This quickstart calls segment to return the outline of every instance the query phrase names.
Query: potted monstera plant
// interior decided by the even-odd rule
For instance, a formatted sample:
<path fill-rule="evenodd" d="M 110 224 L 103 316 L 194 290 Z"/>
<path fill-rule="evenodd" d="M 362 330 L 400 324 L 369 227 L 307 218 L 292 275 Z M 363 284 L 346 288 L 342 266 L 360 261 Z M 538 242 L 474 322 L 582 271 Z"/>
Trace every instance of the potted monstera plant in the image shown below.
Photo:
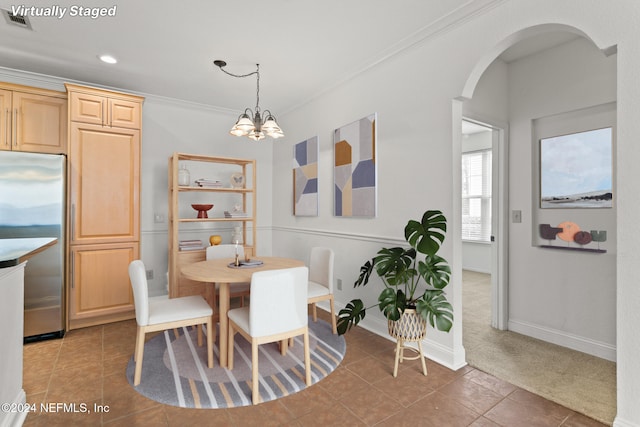
<path fill-rule="evenodd" d="M 439 330 L 449 332 L 453 323 L 453 308 L 447 300 L 444 290 L 449 283 L 451 272 L 448 262 L 437 254 L 445 238 L 446 228 L 446 219 L 440 210 L 427 210 L 423 215 L 421 221 L 410 220 L 405 227 L 404 234 L 409 247 L 381 248 L 374 257 L 361 266 L 359 275 L 353 287 L 358 287 L 367 285 L 374 270 L 381 279 L 384 287 L 379 295 L 377 304 L 366 308 L 361 299 L 353 299 L 340 312 L 337 326 L 339 334 L 343 334 L 364 319 L 367 309 L 377 306 L 389 321 L 389 332 L 394 336 L 398 334 L 409 334 L 416 338 L 424 337 L 427 322 Z M 399 324 L 408 322 L 410 331 L 401 331 L 406 327 Z M 415 331 L 416 326 L 425 330 Z"/>

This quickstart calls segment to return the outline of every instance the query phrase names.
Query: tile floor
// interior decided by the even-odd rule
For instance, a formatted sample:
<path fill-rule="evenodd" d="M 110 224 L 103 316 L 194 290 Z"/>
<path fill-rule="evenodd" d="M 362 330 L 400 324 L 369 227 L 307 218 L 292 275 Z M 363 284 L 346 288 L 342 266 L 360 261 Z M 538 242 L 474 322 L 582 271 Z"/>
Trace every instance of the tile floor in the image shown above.
<path fill-rule="evenodd" d="M 452 371 L 427 359 L 428 376 L 421 375 L 420 361 L 407 361 L 399 367 L 398 379 L 392 376 L 394 343 L 360 328 L 355 328 L 346 335 L 347 353 L 340 367 L 325 379 L 304 391 L 285 398 L 252 407 L 211 410 L 178 408 L 157 403 L 136 393 L 126 380 L 124 370 L 134 350 L 136 321 L 126 321 L 113 324 L 71 331 L 62 339 L 29 344 L 24 347 L 24 386 L 28 402 L 40 406 L 40 402 L 74 404 L 79 412 L 84 404 L 92 413 L 58 411 L 46 413 L 39 410 L 26 416 L 25 426 L 314 426 L 513 426 L 602 426 L 597 422 L 470 367 Z M 94 404 L 104 409 L 94 412 Z"/>

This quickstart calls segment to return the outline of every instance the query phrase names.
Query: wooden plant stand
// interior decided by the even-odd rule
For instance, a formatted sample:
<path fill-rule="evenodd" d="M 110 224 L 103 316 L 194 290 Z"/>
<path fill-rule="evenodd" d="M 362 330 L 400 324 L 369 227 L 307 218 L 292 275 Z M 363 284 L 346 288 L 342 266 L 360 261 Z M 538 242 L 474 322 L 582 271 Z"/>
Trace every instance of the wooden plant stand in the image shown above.
<path fill-rule="evenodd" d="M 397 340 L 393 377 L 397 377 L 398 363 L 402 363 L 405 360 L 421 360 L 423 374 L 427 376 L 427 369 L 421 343 L 426 334 L 427 324 L 425 319 L 417 313 L 415 309 L 405 309 L 404 313 L 398 321 L 388 321 L 388 326 L 389 334 Z M 404 350 L 409 350 L 418 354 L 409 358 L 404 355 Z M 418 349 L 404 345 L 407 342 L 417 342 Z"/>

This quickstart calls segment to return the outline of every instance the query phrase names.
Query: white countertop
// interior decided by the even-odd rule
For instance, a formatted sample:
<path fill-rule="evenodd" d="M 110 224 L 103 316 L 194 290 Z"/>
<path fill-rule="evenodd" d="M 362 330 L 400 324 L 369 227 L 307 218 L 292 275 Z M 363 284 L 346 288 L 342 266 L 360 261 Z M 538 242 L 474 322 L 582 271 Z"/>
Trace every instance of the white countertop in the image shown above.
<path fill-rule="evenodd" d="M 48 237 L 44 238 L 22 238 L 0 239 L 0 268 L 15 266 L 25 261 L 34 255 L 57 243 L 58 239 L 53 237 Z"/>

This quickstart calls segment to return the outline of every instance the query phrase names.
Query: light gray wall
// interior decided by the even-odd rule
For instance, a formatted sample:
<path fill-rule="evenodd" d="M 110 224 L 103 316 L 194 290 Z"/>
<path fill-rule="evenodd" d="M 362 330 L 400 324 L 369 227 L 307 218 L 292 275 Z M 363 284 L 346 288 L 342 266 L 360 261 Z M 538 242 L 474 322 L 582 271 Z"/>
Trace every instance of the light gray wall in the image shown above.
<path fill-rule="evenodd" d="M 518 99 L 510 89 L 508 112 L 492 111 L 497 119 L 514 116 L 510 128 L 510 148 L 524 144 L 526 151 L 515 149 L 510 158 L 528 158 L 523 193 L 509 192 L 516 206 L 522 206 L 523 212 L 531 212 L 531 119 L 561 112 L 618 98 L 617 176 L 627 176 L 627 180 L 618 180 L 617 230 L 616 257 L 596 279 L 588 279 L 589 292 L 603 280 L 617 276 L 617 299 L 618 425 L 640 425 L 640 372 L 635 356 L 640 350 L 640 340 L 633 326 L 640 322 L 640 313 L 635 307 L 640 299 L 640 290 L 635 283 L 636 270 L 634 257 L 640 250 L 640 229 L 637 224 L 640 203 L 632 184 L 640 158 L 640 146 L 634 142 L 640 126 L 636 116 L 640 102 L 640 84 L 637 78 L 640 58 L 633 53 L 639 49 L 640 32 L 636 24 L 640 14 L 637 3 L 626 1 L 605 4 L 595 1 L 513 1 L 499 3 L 484 15 L 417 44 L 288 114 L 287 139 L 274 148 L 274 187 L 286 190 L 274 195 L 274 252 L 304 258 L 313 244 L 332 246 L 336 251 L 336 277 L 343 280 L 344 288 L 335 294 L 340 306 L 356 295 L 372 305 L 380 289 L 374 282 L 363 290 L 350 288 L 358 272 L 358 266 L 383 245 L 399 243 L 406 219 L 418 217 L 427 208 L 442 209 L 449 220 L 448 238 L 441 255 L 453 262 L 452 286 L 448 293 L 458 317 L 450 335 L 430 331 L 427 348 L 429 355 L 455 368 L 464 354 L 460 323 L 461 301 L 460 294 L 461 248 L 457 219 L 458 214 L 460 135 L 455 100 L 472 98 L 474 88 L 488 66 L 502 51 L 523 37 L 550 28 L 573 28 L 588 35 L 601 50 L 618 44 L 617 69 L 605 66 L 605 82 L 597 82 L 599 90 L 579 94 L 574 85 L 584 88 L 576 77 L 555 88 L 560 93 L 567 90 L 578 99 L 566 98 L 551 105 L 544 104 L 544 95 L 531 85 L 527 97 L 539 111 L 510 111 Z M 378 111 L 378 216 L 374 219 L 340 219 L 332 216 L 332 130 L 361 117 Z M 319 169 L 320 213 L 317 218 L 296 218 L 291 215 L 291 153 L 293 144 L 316 134 L 320 137 L 321 151 Z M 534 292 L 542 279 L 539 273 L 530 276 L 529 260 L 523 253 L 539 249 L 531 247 L 531 222 L 523 223 L 525 248 L 516 246 L 510 284 Z M 609 339 L 611 330 L 611 298 L 616 298 L 609 291 L 607 319 L 584 319 L 604 342 Z M 375 309 L 364 319 L 365 326 L 384 335 L 385 321 Z M 587 332 L 573 318 L 566 325 L 581 334 Z M 562 314 L 554 307 L 550 317 L 555 329 Z M 508 87 L 526 84 L 514 80 L 524 71 L 518 69 Z M 537 81 L 552 69 L 538 69 Z M 575 305 L 576 301 L 555 292 L 561 299 Z M 547 318 L 542 314 L 533 320 L 544 322 Z M 518 239 L 518 230 L 512 230 L 514 235 L 509 242 Z M 523 312 L 516 305 L 515 315 Z M 538 27 L 550 23 L 552 27 Z"/>
<path fill-rule="evenodd" d="M 509 303 L 509 329 L 614 360 L 616 340 L 616 292 L 615 280 L 616 244 L 615 219 L 616 209 L 539 209 L 538 196 L 538 139 L 533 120 L 542 118 L 543 123 L 555 123 L 556 127 L 569 121 L 569 117 L 552 119 L 547 117 L 616 101 L 616 56 L 605 57 L 590 41 L 582 38 L 577 40 L 509 64 L 510 148 L 510 208 L 523 211 L 523 223 L 510 224 Z M 539 248 L 538 245 L 548 243 L 539 238 L 538 225 L 545 222 L 555 226 L 564 221 L 574 221 L 586 230 L 596 229 L 608 231 L 608 241 L 600 246 L 608 250 L 606 254 L 583 253 Z M 602 120 L 586 119 L 581 121 L 588 129 L 600 127 Z M 547 136 L 555 135 L 547 124 Z"/>

